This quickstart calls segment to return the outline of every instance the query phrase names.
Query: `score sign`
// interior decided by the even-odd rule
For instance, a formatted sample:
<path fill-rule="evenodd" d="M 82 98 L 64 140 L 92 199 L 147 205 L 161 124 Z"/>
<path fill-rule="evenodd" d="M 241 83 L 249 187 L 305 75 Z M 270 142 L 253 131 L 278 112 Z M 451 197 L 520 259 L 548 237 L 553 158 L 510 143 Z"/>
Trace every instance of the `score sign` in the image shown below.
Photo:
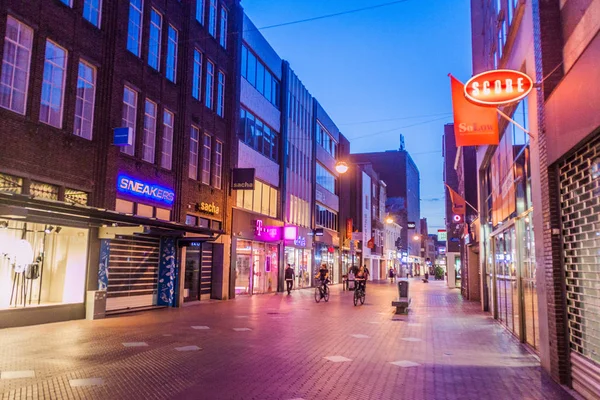
<path fill-rule="evenodd" d="M 522 72 L 514 70 L 502 69 L 487 71 L 472 77 L 464 86 L 464 93 L 467 99 L 473 103 L 484 106 L 494 106 L 512 103 L 520 100 L 527 96 L 531 91 L 534 85 L 533 81 L 529 76 Z"/>

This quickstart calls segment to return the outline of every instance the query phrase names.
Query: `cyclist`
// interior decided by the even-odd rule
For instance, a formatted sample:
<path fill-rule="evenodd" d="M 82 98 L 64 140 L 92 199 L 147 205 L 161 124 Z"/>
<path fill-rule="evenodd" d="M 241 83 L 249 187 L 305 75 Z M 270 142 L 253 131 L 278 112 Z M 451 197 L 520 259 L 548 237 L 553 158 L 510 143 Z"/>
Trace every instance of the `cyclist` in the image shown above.
<path fill-rule="evenodd" d="M 368 273 L 365 267 L 366 266 L 361 266 L 358 271 L 355 277 L 356 285 L 356 290 L 359 290 L 359 288 L 362 288 L 363 292 L 364 290 L 365 292 L 366 280 L 368 277 Z"/>
<path fill-rule="evenodd" d="M 322 264 L 317 275 L 317 278 L 320 282 L 323 287 L 324 291 L 329 281 L 329 272 L 326 264 Z"/>

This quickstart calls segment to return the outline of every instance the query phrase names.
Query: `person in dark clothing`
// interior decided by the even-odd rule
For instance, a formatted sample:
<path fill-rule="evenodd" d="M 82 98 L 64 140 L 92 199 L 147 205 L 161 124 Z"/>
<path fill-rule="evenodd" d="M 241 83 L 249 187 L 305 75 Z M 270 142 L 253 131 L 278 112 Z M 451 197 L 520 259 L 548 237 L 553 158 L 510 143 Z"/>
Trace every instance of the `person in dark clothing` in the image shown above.
<path fill-rule="evenodd" d="M 295 272 L 293 268 L 292 269 L 291 264 L 288 263 L 285 272 L 285 277 L 288 295 L 291 294 L 291 291 L 293 287 L 293 284 L 295 276 Z"/>

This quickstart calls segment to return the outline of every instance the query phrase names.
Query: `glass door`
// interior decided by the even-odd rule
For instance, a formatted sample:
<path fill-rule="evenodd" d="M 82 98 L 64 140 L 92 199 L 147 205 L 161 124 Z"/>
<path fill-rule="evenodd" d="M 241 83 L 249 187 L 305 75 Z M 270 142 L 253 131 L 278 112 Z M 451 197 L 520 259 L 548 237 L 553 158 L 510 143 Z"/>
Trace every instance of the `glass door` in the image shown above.
<path fill-rule="evenodd" d="M 265 263 L 265 245 L 262 243 L 252 242 L 252 277 L 253 275 L 252 284 L 252 294 L 260 294 L 265 293 L 266 289 Z"/>
<path fill-rule="evenodd" d="M 201 250 L 189 247 L 186 252 L 186 259 L 184 283 L 184 302 L 194 301 L 199 300 L 200 288 L 200 260 Z"/>
<path fill-rule="evenodd" d="M 251 294 L 251 264 L 252 242 L 243 240 L 237 240 L 236 259 L 235 282 L 235 294 Z"/>

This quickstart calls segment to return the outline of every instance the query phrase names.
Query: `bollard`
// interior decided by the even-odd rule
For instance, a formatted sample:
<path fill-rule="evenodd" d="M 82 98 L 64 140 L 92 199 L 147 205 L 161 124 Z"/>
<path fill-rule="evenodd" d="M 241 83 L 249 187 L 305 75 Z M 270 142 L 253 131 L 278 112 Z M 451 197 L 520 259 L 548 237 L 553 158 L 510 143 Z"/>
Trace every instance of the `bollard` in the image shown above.
<path fill-rule="evenodd" d="M 398 290 L 399 298 L 408 298 L 409 296 L 409 282 L 405 280 L 403 280 L 398 282 Z"/>

